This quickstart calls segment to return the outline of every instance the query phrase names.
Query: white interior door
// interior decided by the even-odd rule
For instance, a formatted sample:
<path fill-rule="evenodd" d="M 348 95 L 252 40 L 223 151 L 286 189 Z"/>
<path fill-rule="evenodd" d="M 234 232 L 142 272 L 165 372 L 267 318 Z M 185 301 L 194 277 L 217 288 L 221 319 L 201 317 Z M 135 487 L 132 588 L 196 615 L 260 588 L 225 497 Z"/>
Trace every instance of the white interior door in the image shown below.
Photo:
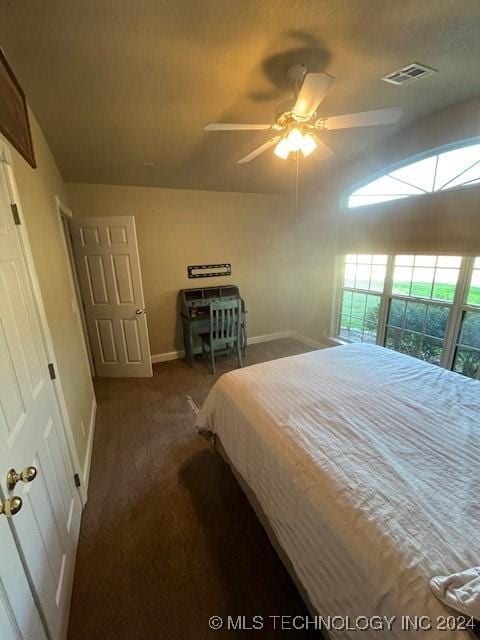
<path fill-rule="evenodd" d="M 47 640 L 40 616 L 35 604 L 12 533 L 6 518 L 2 517 L 0 521 L 0 627 L 2 640 L 17 640 L 21 638 L 36 640 Z"/>
<path fill-rule="evenodd" d="M 107 377 L 146 377 L 152 375 L 151 359 L 135 225 L 134 216 L 115 216 L 116 217 L 73 218 L 70 223 L 72 231 L 74 250 L 95 366 L 97 375 Z"/>
<path fill-rule="evenodd" d="M 0 163 L 0 484 L 4 499 L 17 495 L 23 502 L 20 511 L 9 519 L 9 525 L 22 558 L 25 573 L 52 640 L 64 638 L 66 633 L 81 510 L 80 497 L 76 488 L 66 440 L 50 373 L 42 326 L 33 292 L 19 229 L 13 220 L 6 167 Z M 13 490 L 7 484 L 7 473 L 12 467 L 19 473 L 28 466 L 34 466 L 38 474 L 32 482 L 18 482 Z M 36 612 L 27 604 L 27 610 L 16 611 L 19 629 L 29 615 L 35 621 Z"/>

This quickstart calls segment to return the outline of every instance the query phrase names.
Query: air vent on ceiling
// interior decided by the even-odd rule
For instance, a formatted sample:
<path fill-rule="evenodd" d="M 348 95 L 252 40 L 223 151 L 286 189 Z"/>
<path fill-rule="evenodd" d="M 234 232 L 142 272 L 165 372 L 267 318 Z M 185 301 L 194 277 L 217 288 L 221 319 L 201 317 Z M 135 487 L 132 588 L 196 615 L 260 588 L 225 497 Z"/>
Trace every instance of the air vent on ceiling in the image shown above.
<path fill-rule="evenodd" d="M 436 70 L 414 62 L 404 67 L 382 77 L 385 82 L 391 83 L 397 85 L 406 85 L 431 75 L 438 72 Z"/>

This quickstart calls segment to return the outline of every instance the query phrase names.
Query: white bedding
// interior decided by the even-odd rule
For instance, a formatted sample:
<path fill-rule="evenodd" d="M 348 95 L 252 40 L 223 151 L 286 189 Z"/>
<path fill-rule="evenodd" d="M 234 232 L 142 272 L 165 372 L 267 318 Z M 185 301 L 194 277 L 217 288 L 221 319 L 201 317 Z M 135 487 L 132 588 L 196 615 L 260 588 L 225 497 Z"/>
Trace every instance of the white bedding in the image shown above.
<path fill-rule="evenodd" d="M 456 572 L 480 564 L 480 383 L 374 345 L 350 345 L 322 350 L 252 366 L 223 375 L 211 391 L 196 421 L 200 431 L 217 433 L 230 460 L 253 491 L 318 613 L 324 616 L 396 616 L 392 631 L 339 631 L 331 635 L 344 638 L 445 638 L 459 640 L 471 637 L 469 631 L 436 631 L 438 617 L 453 614 L 430 592 L 429 577 Z M 433 630 L 419 633 L 402 630 L 402 616 L 429 616 Z"/>

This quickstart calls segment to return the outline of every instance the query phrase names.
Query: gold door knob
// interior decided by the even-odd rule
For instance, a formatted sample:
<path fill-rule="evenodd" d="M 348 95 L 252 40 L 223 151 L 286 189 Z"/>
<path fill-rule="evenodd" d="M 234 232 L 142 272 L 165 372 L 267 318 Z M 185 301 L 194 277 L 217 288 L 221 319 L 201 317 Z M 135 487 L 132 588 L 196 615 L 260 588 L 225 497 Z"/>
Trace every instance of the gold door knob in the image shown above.
<path fill-rule="evenodd" d="M 22 472 L 18 473 L 15 469 L 11 468 L 7 475 L 7 487 L 9 491 L 13 490 L 18 482 L 30 483 L 36 478 L 37 474 L 37 470 L 34 466 L 30 466 L 25 468 Z"/>
<path fill-rule="evenodd" d="M 9 499 L 4 502 L 0 501 L 0 515 L 4 515 L 8 518 L 15 516 L 21 509 L 23 503 L 21 497 L 15 496 Z"/>

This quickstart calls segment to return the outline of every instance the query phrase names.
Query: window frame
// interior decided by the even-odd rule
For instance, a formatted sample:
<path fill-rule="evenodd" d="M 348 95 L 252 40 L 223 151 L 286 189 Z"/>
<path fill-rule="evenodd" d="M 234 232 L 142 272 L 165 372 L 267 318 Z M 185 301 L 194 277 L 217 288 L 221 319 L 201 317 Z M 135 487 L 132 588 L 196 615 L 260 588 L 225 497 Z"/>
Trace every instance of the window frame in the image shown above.
<path fill-rule="evenodd" d="M 381 296 L 378 317 L 376 344 L 380 346 L 385 345 L 388 316 L 392 299 L 396 299 L 432 305 L 449 309 L 449 315 L 444 337 L 442 354 L 439 366 L 446 369 L 452 370 L 459 341 L 464 316 L 465 312 L 474 312 L 480 314 L 480 306 L 468 304 L 467 300 L 476 258 L 480 257 L 475 254 L 462 255 L 454 297 L 452 301 L 443 301 L 430 298 L 393 293 L 393 280 L 396 255 L 403 255 L 408 252 L 387 254 L 387 263 L 383 291 L 370 291 L 344 286 L 345 259 L 346 254 L 337 255 L 335 270 L 335 288 L 332 309 L 331 334 L 334 340 L 343 344 L 353 343 L 340 334 L 343 291 L 350 291 Z M 433 255 L 425 252 L 414 252 L 410 255 Z M 454 255 L 439 252 L 438 256 Z"/>
<path fill-rule="evenodd" d="M 355 207 L 349 207 L 349 198 L 359 189 L 384 176 L 422 160 L 476 144 L 480 144 L 480 136 L 474 136 L 472 137 L 456 141 L 428 149 L 398 161 L 386 167 L 385 166 L 350 186 L 340 197 L 340 209 L 355 215 L 360 214 L 362 210 L 372 207 L 389 206 L 403 198 L 378 202 Z M 408 199 L 434 195 L 439 193 L 443 193 L 480 185 L 478 182 L 473 184 L 468 184 L 458 185 L 446 190 L 440 190 L 419 194 L 412 194 L 407 196 Z"/>

